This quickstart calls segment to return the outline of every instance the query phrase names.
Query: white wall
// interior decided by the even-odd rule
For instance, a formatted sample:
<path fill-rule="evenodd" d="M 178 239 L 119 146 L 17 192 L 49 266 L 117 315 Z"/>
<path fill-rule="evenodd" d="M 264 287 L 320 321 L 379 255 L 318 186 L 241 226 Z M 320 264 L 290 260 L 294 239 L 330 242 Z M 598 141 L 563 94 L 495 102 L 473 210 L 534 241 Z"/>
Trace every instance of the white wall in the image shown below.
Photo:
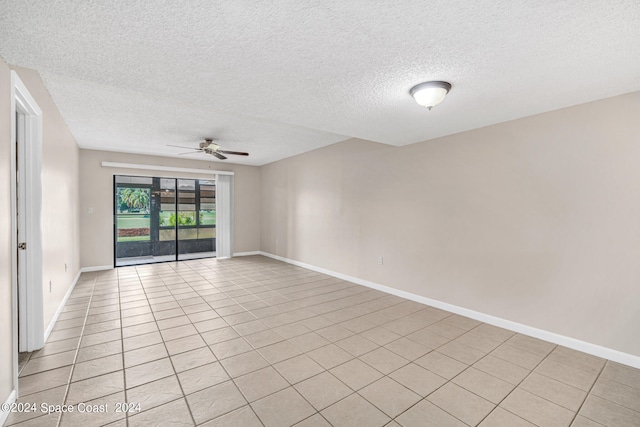
<path fill-rule="evenodd" d="M 640 91 L 399 148 L 356 139 L 262 166 L 262 208 L 261 249 L 266 252 L 602 346 L 640 357 L 640 168 Z M 377 265 L 377 256 L 384 256 L 384 265 Z"/>
<path fill-rule="evenodd" d="M 113 175 L 127 175 L 173 177 L 204 177 L 197 174 L 131 169 L 120 169 L 100 166 L 103 161 L 200 169 L 209 169 L 234 172 L 234 226 L 233 235 L 235 252 L 243 252 L 258 251 L 260 246 L 260 172 L 258 167 L 240 165 L 223 162 L 202 161 L 91 150 L 80 150 L 80 210 L 81 244 L 82 249 L 81 260 L 82 267 L 113 266 Z M 88 209 L 93 207 L 93 214 L 89 214 Z"/>

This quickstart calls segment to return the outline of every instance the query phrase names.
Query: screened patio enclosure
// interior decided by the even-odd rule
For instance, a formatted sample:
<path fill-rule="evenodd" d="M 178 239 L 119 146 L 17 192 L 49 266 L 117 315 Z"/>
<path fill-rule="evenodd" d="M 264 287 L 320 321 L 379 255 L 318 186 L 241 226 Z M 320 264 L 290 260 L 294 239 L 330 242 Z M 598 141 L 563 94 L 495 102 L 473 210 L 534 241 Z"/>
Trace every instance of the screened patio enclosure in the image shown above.
<path fill-rule="evenodd" d="M 181 260 L 216 256 L 216 179 L 189 179 L 114 175 L 114 242 L 115 266 L 143 264 L 157 262 Z"/>

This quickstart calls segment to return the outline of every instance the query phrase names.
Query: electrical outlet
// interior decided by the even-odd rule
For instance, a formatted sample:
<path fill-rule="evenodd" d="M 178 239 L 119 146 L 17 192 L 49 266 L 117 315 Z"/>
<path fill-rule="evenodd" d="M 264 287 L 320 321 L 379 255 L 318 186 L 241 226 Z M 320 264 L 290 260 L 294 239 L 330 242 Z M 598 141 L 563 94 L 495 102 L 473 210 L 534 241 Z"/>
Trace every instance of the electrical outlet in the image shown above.
<path fill-rule="evenodd" d="M 377 262 L 379 265 L 383 265 L 383 257 L 381 256 L 380 255 L 377 259 Z"/>

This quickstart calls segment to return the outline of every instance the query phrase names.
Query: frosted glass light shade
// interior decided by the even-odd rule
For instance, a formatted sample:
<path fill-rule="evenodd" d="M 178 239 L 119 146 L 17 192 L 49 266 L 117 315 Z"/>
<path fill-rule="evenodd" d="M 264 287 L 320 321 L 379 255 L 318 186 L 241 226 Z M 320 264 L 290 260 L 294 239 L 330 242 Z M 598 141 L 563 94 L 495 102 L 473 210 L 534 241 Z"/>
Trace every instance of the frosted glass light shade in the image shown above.
<path fill-rule="evenodd" d="M 419 84 L 413 87 L 410 91 L 410 93 L 418 104 L 427 108 L 430 109 L 434 106 L 442 102 L 451 88 L 451 84 L 443 81 L 432 81 Z"/>

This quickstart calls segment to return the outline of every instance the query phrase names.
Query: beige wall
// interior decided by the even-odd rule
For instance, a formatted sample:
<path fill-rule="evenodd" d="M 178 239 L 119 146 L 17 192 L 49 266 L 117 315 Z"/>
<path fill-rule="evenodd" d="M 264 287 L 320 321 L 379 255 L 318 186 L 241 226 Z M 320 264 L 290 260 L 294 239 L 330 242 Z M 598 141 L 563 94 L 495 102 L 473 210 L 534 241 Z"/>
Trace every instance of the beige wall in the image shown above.
<path fill-rule="evenodd" d="M 16 71 L 43 112 L 42 193 L 42 222 L 44 310 L 44 327 L 48 326 L 79 270 L 78 165 L 79 149 L 48 93 L 38 73 L 31 70 L 15 67 Z M 9 66 L 0 59 L 0 184 L 0 270 L 0 401 L 4 401 L 12 388 L 12 367 L 13 359 L 12 336 L 12 296 L 11 267 L 12 263 L 11 242 L 10 158 L 11 144 L 11 83 Z M 48 291 L 50 279 L 52 283 L 52 292 Z M 65 272 L 64 263 L 69 266 Z"/>
<path fill-rule="evenodd" d="M 274 254 L 502 318 L 635 355 L 640 355 L 640 264 L 637 259 L 640 252 L 640 92 L 637 92 L 399 148 L 358 140 L 351 140 L 262 167 L 262 250 Z M 384 256 L 384 265 L 377 265 L 377 256 Z"/>
<path fill-rule="evenodd" d="M 101 167 L 102 161 L 216 170 L 234 172 L 234 252 L 258 251 L 260 246 L 260 172 L 258 167 L 238 165 L 229 163 L 191 160 L 90 150 L 80 150 L 80 215 L 82 255 L 81 253 L 81 267 L 113 266 L 113 174 L 148 176 L 175 177 L 207 177 L 202 175 L 186 173 Z M 88 213 L 89 208 L 93 208 L 93 214 Z"/>
<path fill-rule="evenodd" d="M 44 311 L 45 328 L 49 325 L 80 268 L 79 257 L 80 251 L 79 242 L 79 148 L 48 92 L 38 72 L 18 67 L 13 67 L 43 112 L 42 183 L 42 224 Z M 52 285 L 50 292 L 49 281 Z"/>

